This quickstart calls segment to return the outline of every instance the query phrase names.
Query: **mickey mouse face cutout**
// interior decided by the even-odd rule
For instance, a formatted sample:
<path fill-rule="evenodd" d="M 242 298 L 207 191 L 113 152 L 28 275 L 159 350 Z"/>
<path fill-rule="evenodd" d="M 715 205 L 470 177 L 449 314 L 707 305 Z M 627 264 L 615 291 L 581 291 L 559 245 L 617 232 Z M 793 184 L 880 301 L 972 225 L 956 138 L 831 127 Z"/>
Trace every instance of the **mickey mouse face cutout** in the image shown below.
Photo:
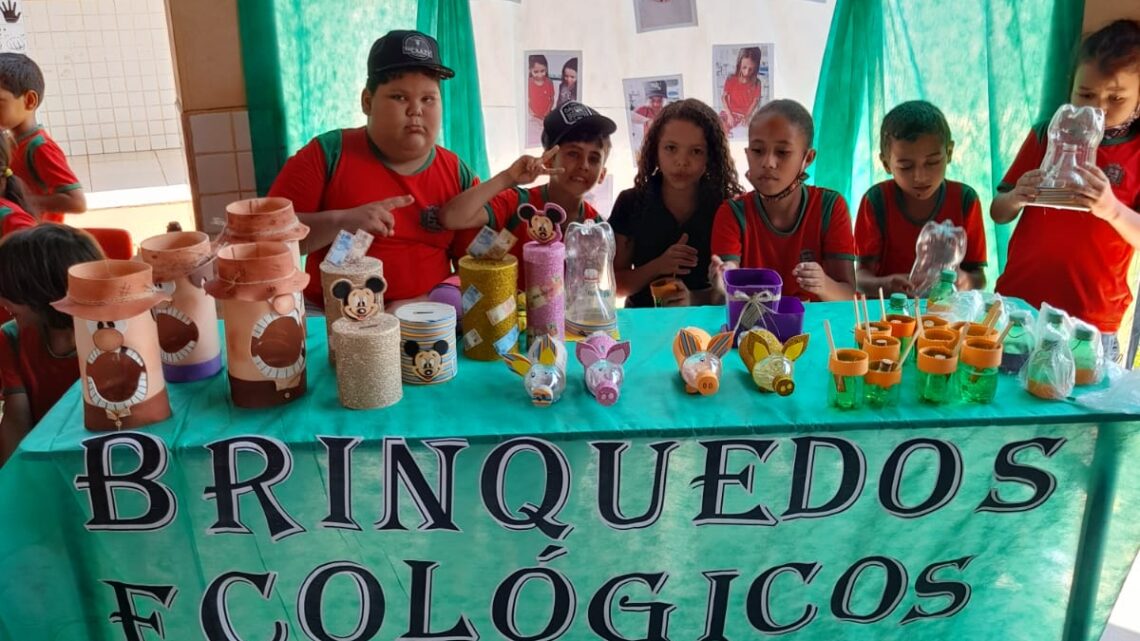
<path fill-rule="evenodd" d="M 539 244 L 548 244 L 562 240 L 562 232 L 561 225 L 567 218 L 567 213 L 562 207 L 553 203 L 547 203 L 541 212 L 531 204 L 523 203 L 517 210 L 519 217 L 528 223 L 528 235 Z"/>
<path fill-rule="evenodd" d="M 426 382 L 432 381 L 442 370 L 443 356 L 447 354 L 449 347 L 447 341 L 443 340 L 436 341 L 431 348 L 422 349 L 419 343 L 413 340 L 407 340 L 404 345 L 405 354 L 413 359 L 413 370 L 420 379 Z"/>
<path fill-rule="evenodd" d="M 340 279 L 332 285 L 331 292 L 340 302 L 343 316 L 358 321 L 364 320 L 372 317 L 381 311 L 381 296 L 386 289 L 386 282 L 380 276 L 372 276 L 367 279 L 363 286 L 357 286 L 347 279 Z"/>

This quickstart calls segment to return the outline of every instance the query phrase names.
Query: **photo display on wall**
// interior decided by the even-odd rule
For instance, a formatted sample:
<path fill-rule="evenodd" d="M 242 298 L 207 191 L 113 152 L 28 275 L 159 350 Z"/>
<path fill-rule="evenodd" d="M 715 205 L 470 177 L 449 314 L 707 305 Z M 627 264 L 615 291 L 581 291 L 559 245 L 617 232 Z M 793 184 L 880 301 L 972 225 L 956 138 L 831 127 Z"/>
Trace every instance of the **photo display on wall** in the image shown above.
<path fill-rule="evenodd" d="M 772 99 L 773 95 L 772 81 L 774 44 L 713 45 L 713 107 L 718 113 L 729 140 L 746 140 L 748 122 L 758 108 Z"/>
<path fill-rule="evenodd" d="M 684 98 L 683 80 L 681 75 L 664 75 L 626 79 L 623 80 L 623 93 L 625 97 L 631 147 L 635 160 L 638 156 L 645 136 L 655 118 L 667 104 Z"/>
<path fill-rule="evenodd" d="M 583 101 L 578 80 L 581 76 L 581 51 L 533 50 L 524 53 L 524 94 L 527 107 L 523 112 L 524 144 L 526 148 L 541 147 L 542 122 L 544 117 L 556 107 L 570 100 Z"/>

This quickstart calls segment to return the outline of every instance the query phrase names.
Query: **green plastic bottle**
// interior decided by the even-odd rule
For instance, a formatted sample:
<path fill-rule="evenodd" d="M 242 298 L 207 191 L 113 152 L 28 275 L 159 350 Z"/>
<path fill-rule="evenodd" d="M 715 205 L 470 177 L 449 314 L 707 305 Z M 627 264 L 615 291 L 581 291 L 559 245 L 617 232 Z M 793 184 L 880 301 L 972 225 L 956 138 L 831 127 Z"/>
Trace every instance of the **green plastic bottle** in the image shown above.
<path fill-rule="evenodd" d="M 1025 364 L 1036 347 L 1036 342 L 1032 327 L 1032 317 L 1028 311 L 1019 310 L 1011 313 L 1009 321 L 1012 326 L 1004 341 L 1001 368 L 1001 372 L 1017 374 Z"/>
<path fill-rule="evenodd" d="M 887 313 L 892 314 L 906 316 L 912 316 L 912 312 L 907 309 L 908 297 L 902 293 L 893 293 L 890 297 L 888 305 Z"/>
<path fill-rule="evenodd" d="M 943 270 L 940 275 L 939 282 L 932 287 L 927 297 L 927 311 L 933 313 L 950 311 L 951 307 L 951 299 L 957 291 L 955 284 L 957 277 L 956 271 L 952 270 Z"/>

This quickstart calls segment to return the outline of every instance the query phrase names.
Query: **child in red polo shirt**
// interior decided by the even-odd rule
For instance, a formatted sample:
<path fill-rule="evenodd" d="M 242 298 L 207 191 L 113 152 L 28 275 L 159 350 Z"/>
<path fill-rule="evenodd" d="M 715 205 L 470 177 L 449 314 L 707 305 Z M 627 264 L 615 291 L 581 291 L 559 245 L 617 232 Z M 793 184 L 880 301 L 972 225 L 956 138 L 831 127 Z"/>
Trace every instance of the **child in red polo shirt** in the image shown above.
<path fill-rule="evenodd" d="M 0 333 L 0 379 L 4 400 L 3 416 L 0 420 L 0 466 L 8 458 L 22 439 L 79 377 L 79 366 L 75 351 L 75 334 L 72 317 L 56 310 L 49 304 L 66 296 L 68 268 L 75 264 L 102 259 L 103 253 L 94 239 L 87 233 L 64 225 L 46 224 L 7 235 L 0 242 L 0 303 L 15 319 L 4 324 Z"/>
<path fill-rule="evenodd" d="M 1047 149 L 1047 122 L 1033 128 L 999 187 L 989 213 L 996 223 L 1006 224 L 1021 216 L 1009 242 L 1007 266 L 995 285 L 1000 294 L 1020 297 L 1036 307 L 1047 302 L 1099 327 L 1108 355 L 1115 357 L 1120 353 L 1115 334 L 1132 299 L 1126 276 L 1136 247 L 1140 245 L 1140 114 L 1140 21 L 1119 19 L 1089 36 L 1081 45 L 1071 96 L 1072 104 L 1099 107 L 1105 112 L 1105 136 L 1096 153 L 1096 166 L 1078 168 L 1087 185 L 1078 193 L 1082 203 L 1089 207 L 1089 212 L 1065 210 L 1032 205 L 1043 176 L 1039 169 Z"/>
<path fill-rule="evenodd" d="M 756 47 L 746 47 L 739 50 L 734 74 L 725 80 L 722 97 L 723 110 L 719 113 L 726 134 L 730 134 L 731 130 L 749 122 L 761 99 L 761 84 L 758 73 L 762 58 L 762 51 Z"/>
<path fill-rule="evenodd" d="M 774 100 L 759 109 L 749 125 L 748 178 L 755 190 L 724 202 L 718 210 L 713 223 L 709 280 L 723 292 L 723 272 L 737 267 L 773 269 L 783 278 L 783 295 L 814 301 L 850 300 L 855 290 L 854 247 L 850 216 L 845 200 L 836 191 L 803 185 L 806 169 L 814 159 L 812 118 L 803 106 L 793 100 Z"/>
<path fill-rule="evenodd" d="M 0 127 L 11 131 L 16 138 L 17 146 L 9 166 L 27 187 L 27 203 L 32 211 L 38 212 L 41 220 L 52 222 L 63 222 L 63 213 L 84 213 L 87 207 L 84 192 L 61 149 L 36 120 L 36 112 L 42 103 L 45 85 L 42 73 L 37 64 L 25 55 L 16 53 L 0 53 Z"/>
<path fill-rule="evenodd" d="M 392 31 L 375 42 L 368 57 L 368 78 L 361 102 L 369 121 L 365 127 L 332 131 L 319 135 L 288 160 L 270 189 L 269 195 L 290 198 L 302 221 L 311 228 L 309 236 L 301 242 L 301 252 L 309 254 L 305 269 L 312 277 L 304 295 L 311 305 L 323 306 L 319 267 L 338 232 L 364 230 L 376 236 L 368 254 L 382 260 L 388 287 L 385 297 L 394 303 L 421 299 L 452 274 L 451 257 L 454 234 L 438 225 L 439 206 L 479 181 L 468 166 L 452 152 L 434 144 L 441 125 L 440 80 L 453 77 L 455 72 L 442 64 L 435 39 L 416 31 Z"/>
<path fill-rule="evenodd" d="M 925 223 L 948 221 L 966 232 L 966 254 L 958 269 L 958 290 L 979 289 L 985 285 L 986 245 L 981 209 L 976 192 L 969 185 L 944 179 L 954 146 L 947 121 L 941 111 L 927 101 L 909 101 L 896 106 L 884 118 L 880 130 L 881 160 L 885 169 L 894 178 L 872 186 L 862 198 L 856 219 L 855 238 L 859 259 L 857 278 L 859 288 L 870 294 L 881 288 L 885 291 L 913 294 L 909 276 L 916 258 L 916 242 Z"/>
<path fill-rule="evenodd" d="M 525 273 L 522 267 L 522 245 L 529 239 L 525 222 L 517 214 L 520 204 L 528 203 L 540 210 L 549 202 L 556 203 L 568 213 L 562 224 L 563 233 L 571 222 L 597 218 L 598 212 L 584 199 L 588 192 L 603 181 L 606 173 L 605 164 L 611 147 L 610 136 L 616 129 L 615 122 L 580 102 L 570 101 L 549 113 L 543 122 L 542 143 L 546 153 L 540 158 L 523 155 L 508 168 L 487 181 L 465 192 L 445 205 L 440 220 L 447 229 L 475 229 L 487 224 L 495 229 L 510 229 L 518 239 L 511 251 L 519 260 L 518 284 L 522 287 Z M 532 182 L 542 175 L 550 175 L 549 183 L 524 189 L 517 186 Z"/>

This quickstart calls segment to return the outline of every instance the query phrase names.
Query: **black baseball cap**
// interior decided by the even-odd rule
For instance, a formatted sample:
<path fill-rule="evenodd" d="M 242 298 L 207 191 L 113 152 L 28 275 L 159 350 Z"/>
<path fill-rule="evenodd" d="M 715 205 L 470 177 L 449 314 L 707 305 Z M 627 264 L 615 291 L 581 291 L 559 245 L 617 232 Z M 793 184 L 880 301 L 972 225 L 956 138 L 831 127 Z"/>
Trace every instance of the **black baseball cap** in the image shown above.
<path fill-rule="evenodd" d="M 577 131 L 604 136 L 613 134 L 616 130 L 615 122 L 582 103 L 575 101 L 568 101 L 546 115 L 543 121 L 542 144 L 545 149 L 549 149 L 556 145 L 572 132 Z"/>
<path fill-rule="evenodd" d="M 646 83 L 647 97 L 650 98 L 656 97 L 667 98 L 667 91 L 665 81 L 651 81 Z"/>
<path fill-rule="evenodd" d="M 430 36 L 421 32 L 410 30 L 393 30 L 375 41 L 370 50 L 367 61 L 367 72 L 370 80 L 384 73 L 401 69 L 424 68 L 439 73 L 442 78 L 452 78 L 456 74 L 453 70 L 443 65 L 439 52 L 438 42 Z"/>

